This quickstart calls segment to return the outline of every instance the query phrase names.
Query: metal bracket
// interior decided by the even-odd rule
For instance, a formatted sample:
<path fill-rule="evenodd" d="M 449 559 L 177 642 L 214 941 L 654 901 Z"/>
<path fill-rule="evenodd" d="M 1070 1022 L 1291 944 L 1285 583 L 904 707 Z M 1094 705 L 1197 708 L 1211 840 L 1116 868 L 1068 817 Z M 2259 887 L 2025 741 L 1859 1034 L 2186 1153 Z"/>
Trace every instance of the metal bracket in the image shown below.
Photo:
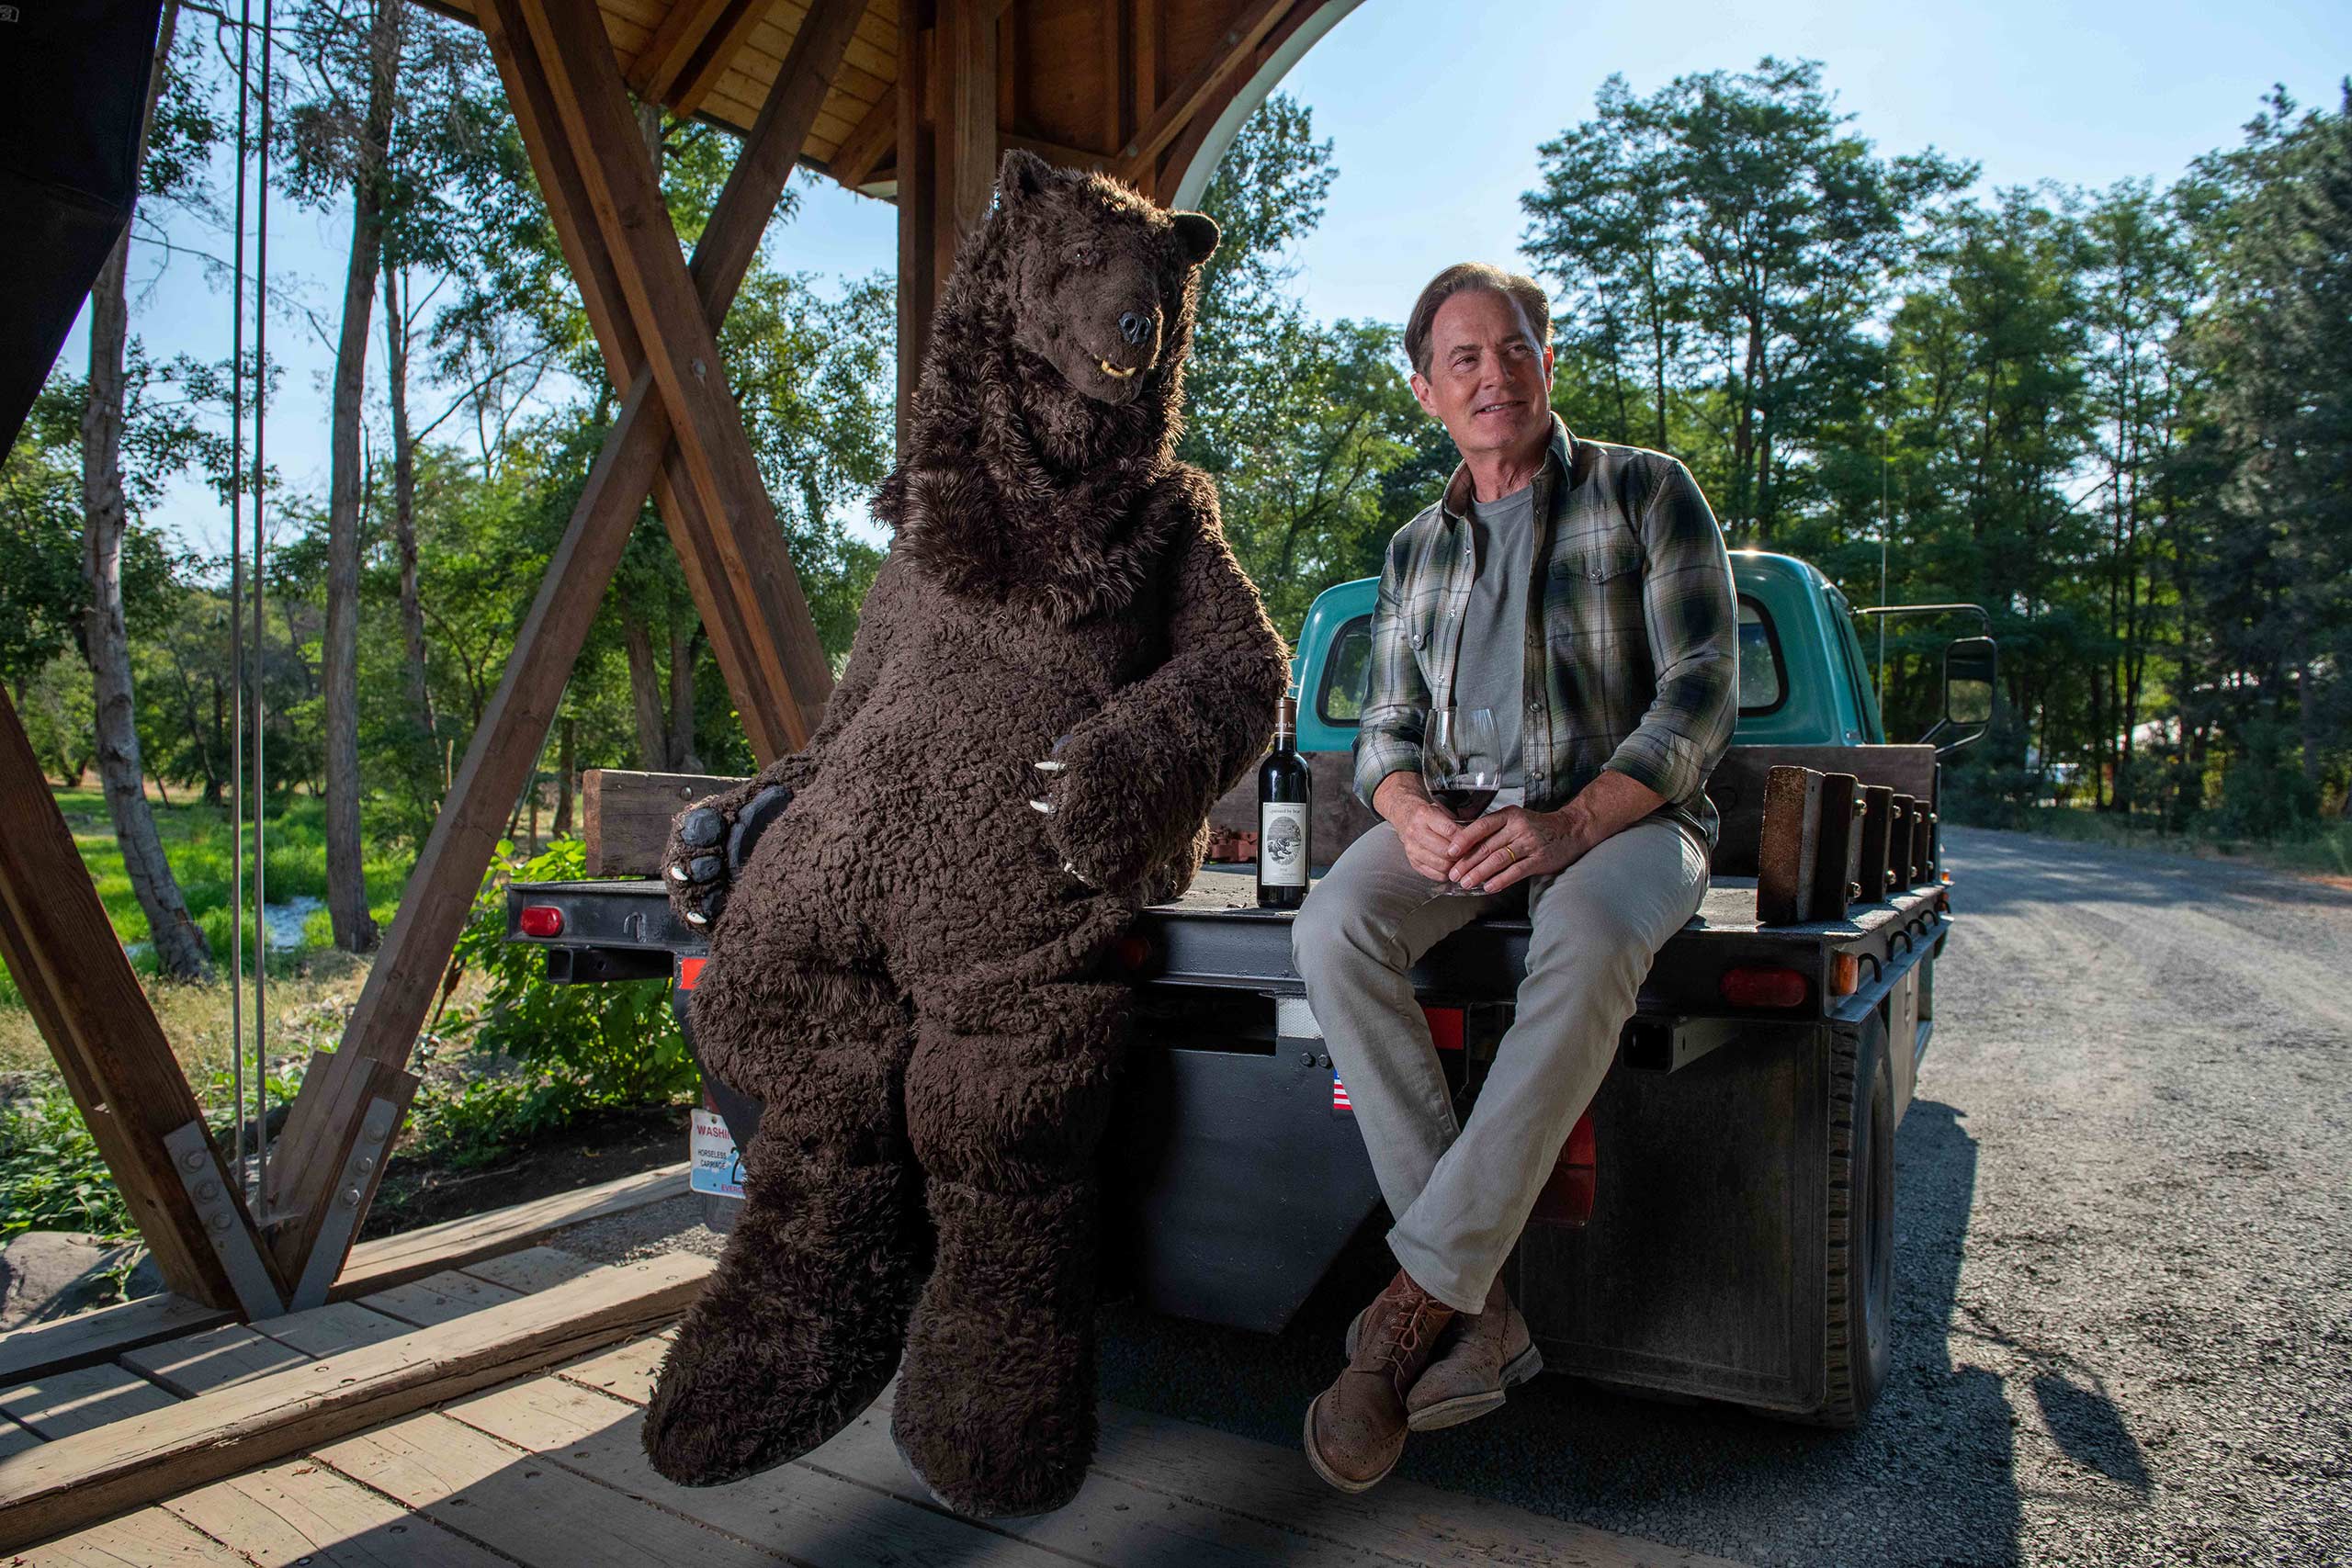
<path fill-rule="evenodd" d="M 329 1211 L 322 1221 L 293 1296 L 291 1310 L 300 1311 L 324 1304 L 379 1179 L 400 1110 L 396 1102 L 380 1096 L 370 1100 L 356 1136 L 334 1185 Z"/>
<path fill-rule="evenodd" d="M 258 1247 L 254 1231 L 241 1211 L 230 1179 L 214 1148 L 203 1121 L 199 1117 L 164 1135 L 164 1145 L 248 1321 L 276 1317 L 288 1310 Z"/>

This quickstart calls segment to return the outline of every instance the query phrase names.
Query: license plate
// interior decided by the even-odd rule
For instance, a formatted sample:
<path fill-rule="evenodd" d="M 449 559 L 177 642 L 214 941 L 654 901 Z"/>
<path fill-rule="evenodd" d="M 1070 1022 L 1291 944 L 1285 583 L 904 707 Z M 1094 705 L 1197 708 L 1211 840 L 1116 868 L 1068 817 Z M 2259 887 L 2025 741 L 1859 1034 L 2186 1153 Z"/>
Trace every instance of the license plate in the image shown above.
<path fill-rule="evenodd" d="M 722 1117 L 706 1110 L 694 1110 L 690 1134 L 691 1190 L 698 1193 L 737 1199 L 743 1197 L 741 1157 Z"/>

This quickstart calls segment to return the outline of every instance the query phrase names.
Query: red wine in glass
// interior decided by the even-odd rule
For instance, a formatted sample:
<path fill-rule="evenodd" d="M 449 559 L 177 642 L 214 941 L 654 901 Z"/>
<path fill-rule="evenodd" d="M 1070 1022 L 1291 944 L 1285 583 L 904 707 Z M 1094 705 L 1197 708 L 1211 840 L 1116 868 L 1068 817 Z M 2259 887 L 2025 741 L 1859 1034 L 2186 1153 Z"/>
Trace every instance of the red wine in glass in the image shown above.
<path fill-rule="evenodd" d="M 1493 784 L 1483 785 L 1450 781 L 1430 791 L 1432 799 L 1458 823 L 1467 824 L 1481 816 L 1498 792 Z"/>

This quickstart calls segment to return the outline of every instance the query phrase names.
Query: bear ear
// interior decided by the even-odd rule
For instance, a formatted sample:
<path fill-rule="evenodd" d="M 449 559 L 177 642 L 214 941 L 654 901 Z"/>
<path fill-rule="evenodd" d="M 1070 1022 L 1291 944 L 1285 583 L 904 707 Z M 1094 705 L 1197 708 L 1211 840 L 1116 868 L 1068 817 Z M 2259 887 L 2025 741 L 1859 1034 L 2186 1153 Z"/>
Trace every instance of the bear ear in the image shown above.
<path fill-rule="evenodd" d="M 1205 261 L 1216 250 L 1220 239 L 1220 231 L 1216 222 L 1204 213 L 1181 211 L 1172 215 L 1176 233 L 1190 263 L 1196 265 Z"/>
<path fill-rule="evenodd" d="M 1010 149 L 1003 155 L 996 186 L 996 206 L 999 210 L 1010 210 L 1042 193 L 1046 187 L 1052 174 L 1051 165 L 1035 154 L 1021 149 Z"/>

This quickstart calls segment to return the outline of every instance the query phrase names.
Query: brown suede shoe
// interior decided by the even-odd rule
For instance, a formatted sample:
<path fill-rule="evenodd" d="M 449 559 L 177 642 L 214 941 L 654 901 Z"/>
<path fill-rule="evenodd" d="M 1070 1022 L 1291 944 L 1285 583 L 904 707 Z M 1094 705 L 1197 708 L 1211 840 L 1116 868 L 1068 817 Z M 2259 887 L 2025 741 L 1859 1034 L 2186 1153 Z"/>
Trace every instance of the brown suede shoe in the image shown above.
<path fill-rule="evenodd" d="M 1465 1422 L 1502 1407 L 1507 1389 L 1526 1382 L 1541 1371 L 1544 1364 L 1522 1315 L 1510 1300 L 1498 1277 L 1486 1297 L 1485 1309 L 1477 1315 L 1457 1315 L 1440 1344 L 1440 1353 L 1406 1394 L 1408 1427 L 1416 1431 L 1432 1430 Z M 1364 1318 L 1361 1314 L 1349 1329 L 1348 1347 L 1352 1357 Z"/>
<path fill-rule="evenodd" d="M 1454 1315 L 1453 1310 L 1424 1292 L 1402 1269 L 1360 1317 L 1362 1331 L 1351 1351 L 1349 1364 L 1333 1383 L 1311 1404 L 1305 1421 L 1304 1446 L 1310 1465 L 1320 1477 L 1341 1491 L 1360 1494 L 1384 1479 L 1400 1457 L 1408 1428 L 1406 1395 L 1431 1360 L 1439 1336 Z"/>

